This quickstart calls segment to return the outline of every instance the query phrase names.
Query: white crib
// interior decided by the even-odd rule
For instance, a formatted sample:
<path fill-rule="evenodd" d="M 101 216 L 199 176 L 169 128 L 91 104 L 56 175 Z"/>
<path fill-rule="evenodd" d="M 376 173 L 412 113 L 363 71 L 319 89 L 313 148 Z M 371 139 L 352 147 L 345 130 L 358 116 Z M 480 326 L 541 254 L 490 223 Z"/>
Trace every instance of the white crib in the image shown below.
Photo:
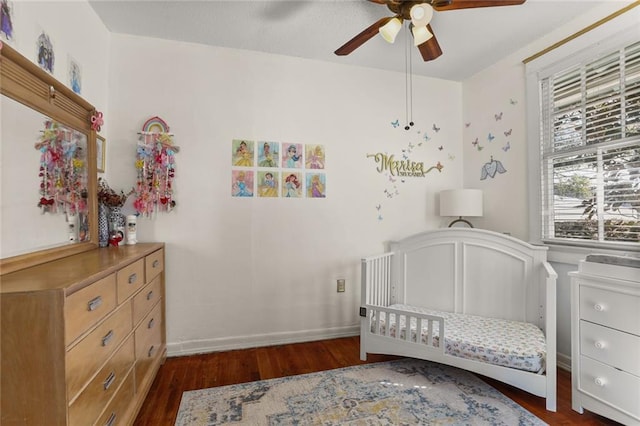
<path fill-rule="evenodd" d="M 449 228 L 424 232 L 390 244 L 387 253 L 362 259 L 361 330 L 361 359 L 366 360 L 367 353 L 398 355 L 438 362 L 471 371 L 509 384 L 546 399 L 547 410 L 556 412 L 556 273 L 546 259 L 547 248 L 534 246 L 512 237 L 491 231 L 466 228 Z M 520 342 L 509 347 L 508 341 Z M 487 329 L 498 330 L 493 335 Z"/>

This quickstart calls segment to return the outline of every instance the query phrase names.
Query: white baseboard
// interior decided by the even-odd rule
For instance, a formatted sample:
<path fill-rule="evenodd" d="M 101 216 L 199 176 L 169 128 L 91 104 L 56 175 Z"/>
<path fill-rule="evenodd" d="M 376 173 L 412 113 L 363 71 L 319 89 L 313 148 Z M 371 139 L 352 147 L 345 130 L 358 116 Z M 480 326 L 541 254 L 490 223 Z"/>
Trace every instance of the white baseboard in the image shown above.
<path fill-rule="evenodd" d="M 274 333 L 257 335 L 237 336 L 224 338 L 195 340 L 179 342 L 171 342 L 167 343 L 167 356 L 173 357 L 198 354 L 251 348 L 313 341 L 345 337 L 356 336 L 360 334 L 360 325 L 326 329 L 308 330 L 293 332 Z"/>
<path fill-rule="evenodd" d="M 567 355 L 561 353 L 557 353 L 556 358 L 557 356 L 557 367 L 567 371 L 571 372 L 571 357 Z"/>

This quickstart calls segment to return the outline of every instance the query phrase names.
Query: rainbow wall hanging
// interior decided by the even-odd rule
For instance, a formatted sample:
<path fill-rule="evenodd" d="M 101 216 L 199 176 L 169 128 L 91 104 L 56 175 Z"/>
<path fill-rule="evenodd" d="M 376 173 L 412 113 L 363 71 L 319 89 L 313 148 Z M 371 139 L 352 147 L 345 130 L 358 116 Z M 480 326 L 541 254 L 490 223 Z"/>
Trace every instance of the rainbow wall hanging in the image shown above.
<path fill-rule="evenodd" d="M 174 182 L 176 169 L 175 154 L 181 149 L 173 143 L 173 134 L 169 133 L 169 127 L 166 122 L 157 116 L 150 118 L 145 122 L 139 135 L 136 157 L 136 167 L 137 175 L 134 206 L 138 214 L 150 216 L 154 213 L 164 211 L 171 211 L 176 205 L 174 193 Z"/>

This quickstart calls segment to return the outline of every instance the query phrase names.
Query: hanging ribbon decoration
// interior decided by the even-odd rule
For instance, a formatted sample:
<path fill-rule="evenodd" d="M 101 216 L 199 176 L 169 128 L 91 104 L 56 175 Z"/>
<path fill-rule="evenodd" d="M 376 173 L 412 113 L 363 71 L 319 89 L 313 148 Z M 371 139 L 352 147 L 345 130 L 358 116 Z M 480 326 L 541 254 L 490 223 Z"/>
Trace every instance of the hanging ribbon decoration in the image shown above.
<path fill-rule="evenodd" d="M 39 192 L 40 196 L 38 204 L 43 213 L 54 213 L 63 212 L 69 215 L 74 215 L 88 212 L 87 197 L 86 150 L 82 148 L 81 139 L 85 136 L 80 133 L 52 121 L 45 121 L 45 127 L 39 140 L 35 145 L 35 149 L 39 150 L 41 154 L 39 173 L 41 180 Z"/>
<path fill-rule="evenodd" d="M 149 216 L 158 211 L 171 211 L 176 205 L 174 194 L 173 181 L 175 177 L 175 153 L 179 152 L 179 147 L 173 144 L 173 136 L 169 131 L 169 126 L 159 117 L 155 116 L 146 121 L 142 128 L 137 146 L 136 161 L 137 180 L 136 185 L 134 207 L 139 214 Z"/>

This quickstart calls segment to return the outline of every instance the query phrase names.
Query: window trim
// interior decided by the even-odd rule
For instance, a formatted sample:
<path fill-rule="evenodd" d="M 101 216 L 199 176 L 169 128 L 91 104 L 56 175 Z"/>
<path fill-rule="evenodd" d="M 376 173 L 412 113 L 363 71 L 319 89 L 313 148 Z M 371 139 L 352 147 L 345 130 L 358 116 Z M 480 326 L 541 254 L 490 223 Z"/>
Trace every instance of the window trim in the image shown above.
<path fill-rule="evenodd" d="M 619 23 L 613 22 L 593 30 L 588 37 L 579 37 L 553 51 L 530 62 L 525 65 L 526 115 L 528 167 L 529 239 L 532 243 L 547 245 L 557 250 L 584 254 L 595 251 L 629 252 L 636 251 L 637 243 L 618 243 L 612 242 L 559 240 L 542 240 L 542 211 L 543 205 L 541 187 L 542 168 L 541 124 L 541 105 L 540 80 L 585 62 L 596 60 L 640 39 L 640 28 L 636 25 L 629 25 L 621 31 L 616 31 Z"/>

